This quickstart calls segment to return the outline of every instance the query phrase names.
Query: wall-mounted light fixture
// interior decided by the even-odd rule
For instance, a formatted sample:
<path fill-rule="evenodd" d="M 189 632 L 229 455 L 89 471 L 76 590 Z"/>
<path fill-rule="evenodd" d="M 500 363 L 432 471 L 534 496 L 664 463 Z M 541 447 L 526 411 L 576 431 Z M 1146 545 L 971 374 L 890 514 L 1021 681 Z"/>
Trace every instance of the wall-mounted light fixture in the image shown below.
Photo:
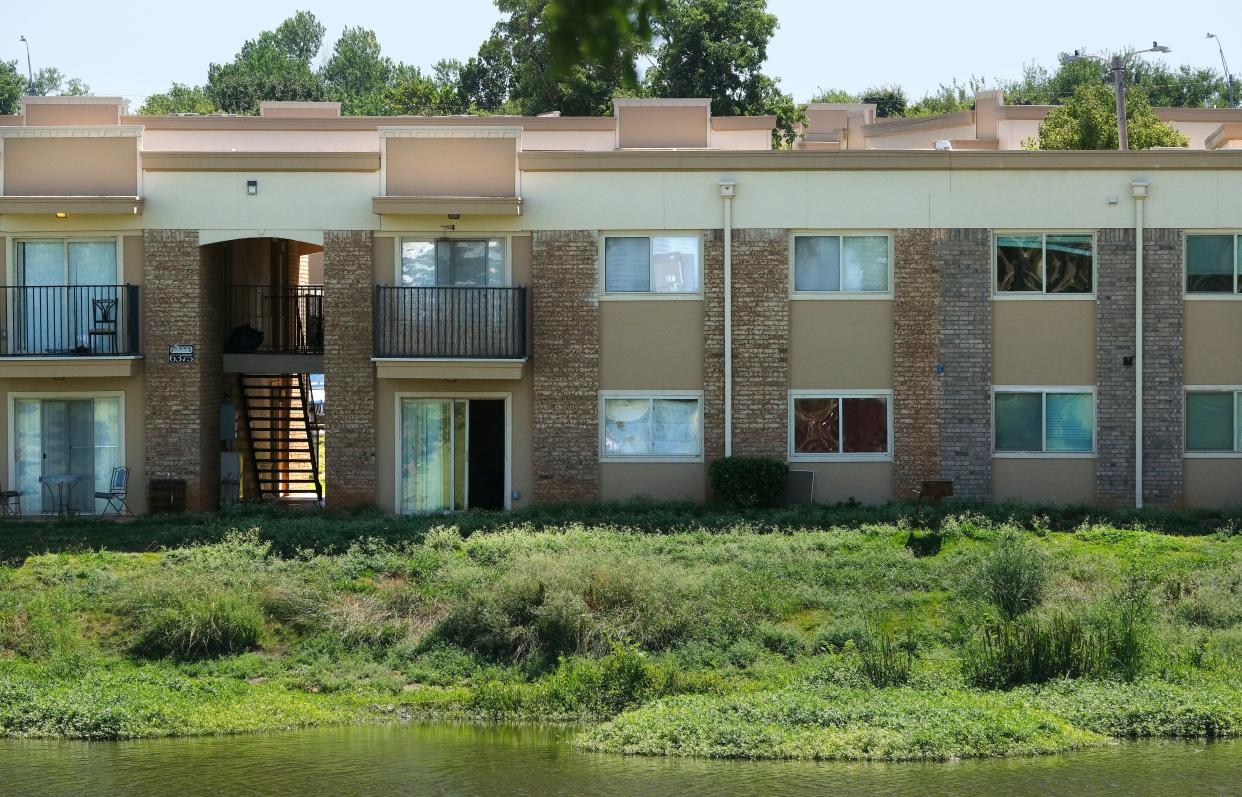
<path fill-rule="evenodd" d="M 58 211 L 53 215 L 58 219 L 64 219 L 68 218 L 67 212 L 62 211 Z"/>
<path fill-rule="evenodd" d="M 257 195 L 258 191 L 258 185 L 257 180 L 248 180 L 246 183 L 246 190 L 247 194 L 252 196 Z"/>
<path fill-rule="evenodd" d="M 461 213 L 450 213 L 447 217 L 451 220 L 457 220 L 461 218 Z"/>

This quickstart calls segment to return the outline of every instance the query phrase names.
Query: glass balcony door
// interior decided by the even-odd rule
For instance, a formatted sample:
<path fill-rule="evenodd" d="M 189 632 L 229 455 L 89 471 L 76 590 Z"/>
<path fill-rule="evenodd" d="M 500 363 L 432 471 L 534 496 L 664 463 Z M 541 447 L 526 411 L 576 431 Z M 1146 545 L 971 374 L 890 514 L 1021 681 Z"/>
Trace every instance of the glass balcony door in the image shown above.
<path fill-rule="evenodd" d="M 403 399 L 401 403 L 399 444 L 401 453 L 400 504 L 401 513 L 424 513 L 465 509 L 468 502 L 467 468 L 468 464 L 468 402 L 464 400 L 444 399 Z"/>
<path fill-rule="evenodd" d="M 70 241 L 61 239 L 17 242 L 17 277 L 19 290 L 13 293 L 12 316 L 19 328 L 11 331 L 11 338 L 20 340 L 23 353 L 63 354 L 93 350 L 96 342 L 91 334 L 92 330 L 112 331 L 111 344 L 115 347 L 119 323 L 117 250 L 115 240 Z"/>
<path fill-rule="evenodd" d="M 18 398 L 14 400 L 16 488 L 21 491 L 24 505 L 34 512 L 55 510 L 53 494 L 62 487 L 46 488 L 40 477 L 79 477 L 69 486 L 63 487 L 69 508 L 76 512 L 96 513 L 101 507 L 94 497 L 96 491 L 107 491 L 114 467 L 121 465 L 121 426 L 120 397 Z"/>

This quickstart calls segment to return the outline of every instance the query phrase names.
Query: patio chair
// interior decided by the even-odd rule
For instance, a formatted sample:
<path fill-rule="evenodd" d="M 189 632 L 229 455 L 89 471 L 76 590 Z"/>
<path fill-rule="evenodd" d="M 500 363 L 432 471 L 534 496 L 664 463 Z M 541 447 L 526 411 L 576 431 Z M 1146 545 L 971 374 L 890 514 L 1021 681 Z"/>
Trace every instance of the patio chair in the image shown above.
<path fill-rule="evenodd" d="M 111 509 L 116 516 L 128 515 L 133 516 L 132 512 L 126 502 L 129 467 L 125 466 L 118 466 L 113 469 L 108 492 L 95 492 L 95 498 L 105 500 L 107 504 L 100 516 L 106 515 Z"/>
<path fill-rule="evenodd" d="M 95 339 L 101 337 L 110 342 L 108 353 L 115 354 L 117 349 L 117 335 L 118 323 L 117 318 L 118 300 L 114 298 L 97 298 L 92 300 L 93 314 L 93 325 L 89 330 L 89 345 L 87 353 L 96 351 Z"/>
<path fill-rule="evenodd" d="M 22 492 L 14 490 L 4 490 L 0 485 L 0 517 L 5 517 L 22 518 L 22 513 L 20 499 Z"/>

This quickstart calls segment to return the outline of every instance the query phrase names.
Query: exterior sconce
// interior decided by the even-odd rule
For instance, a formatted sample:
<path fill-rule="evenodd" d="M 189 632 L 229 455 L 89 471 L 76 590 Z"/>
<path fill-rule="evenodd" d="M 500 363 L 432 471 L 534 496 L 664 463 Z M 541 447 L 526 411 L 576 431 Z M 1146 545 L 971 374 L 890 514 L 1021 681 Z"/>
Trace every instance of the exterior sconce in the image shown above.
<path fill-rule="evenodd" d="M 248 180 L 246 184 L 246 191 L 248 195 L 252 196 L 257 195 L 258 191 L 258 185 L 257 180 Z"/>

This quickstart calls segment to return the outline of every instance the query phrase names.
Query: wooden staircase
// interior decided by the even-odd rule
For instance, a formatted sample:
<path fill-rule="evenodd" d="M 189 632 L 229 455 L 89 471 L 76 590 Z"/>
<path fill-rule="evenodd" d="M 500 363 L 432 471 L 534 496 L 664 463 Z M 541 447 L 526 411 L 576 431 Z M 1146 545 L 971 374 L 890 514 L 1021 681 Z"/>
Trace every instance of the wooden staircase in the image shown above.
<path fill-rule="evenodd" d="M 319 459 L 318 444 L 321 430 L 316 416 L 312 410 L 309 377 L 303 374 L 281 375 L 241 375 L 240 383 L 243 416 L 250 450 L 247 465 L 255 476 L 260 501 L 323 504 L 323 487 L 319 477 Z"/>

